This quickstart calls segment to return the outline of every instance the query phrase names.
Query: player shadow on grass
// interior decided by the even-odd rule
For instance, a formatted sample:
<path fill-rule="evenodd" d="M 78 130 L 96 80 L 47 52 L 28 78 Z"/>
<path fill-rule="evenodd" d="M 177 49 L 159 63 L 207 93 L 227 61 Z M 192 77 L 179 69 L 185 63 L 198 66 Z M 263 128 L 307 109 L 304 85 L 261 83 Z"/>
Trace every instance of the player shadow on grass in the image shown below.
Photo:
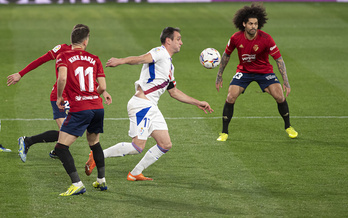
<path fill-rule="evenodd" d="M 130 204 L 134 204 L 134 207 L 150 207 L 156 210 L 160 210 L 173 211 L 173 214 L 177 214 L 180 210 L 182 215 L 191 215 L 193 216 L 199 214 L 209 214 L 224 215 L 231 214 L 238 215 L 238 214 L 242 215 L 244 213 L 241 211 L 239 212 L 234 210 L 234 211 L 219 207 L 219 205 L 207 206 L 208 202 L 203 202 L 191 203 L 175 201 L 172 196 L 168 195 L 163 195 L 163 198 L 153 197 L 140 195 L 136 195 L 127 193 L 121 193 L 120 191 L 119 195 L 120 194 L 129 198 L 130 199 L 123 199 L 122 202 L 127 202 Z"/>

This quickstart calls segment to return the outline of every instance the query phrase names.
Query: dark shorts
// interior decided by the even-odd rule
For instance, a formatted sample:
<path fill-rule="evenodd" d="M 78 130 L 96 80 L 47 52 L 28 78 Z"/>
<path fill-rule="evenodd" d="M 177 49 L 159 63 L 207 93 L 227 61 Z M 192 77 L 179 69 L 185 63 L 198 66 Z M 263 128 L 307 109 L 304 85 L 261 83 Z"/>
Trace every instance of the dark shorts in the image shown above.
<path fill-rule="evenodd" d="M 68 113 L 70 108 L 69 103 L 68 101 L 65 101 L 65 109 L 63 110 L 59 109 L 57 105 L 56 106 L 56 101 L 51 101 L 51 104 L 53 112 L 53 119 L 55 120 L 59 118 L 64 118 L 66 117 Z"/>
<path fill-rule="evenodd" d="M 259 85 L 262 91 L 265 92 L 265 88 L 266 88 L 272 84 L 279 83 L 280 83 L 277 77 L 274 73 L 265 74 L 245 73 L 237 72 L 234 76 L 230 84 L 231 85 L 236 85 L 244 88 L 245 90 L 251 82 L 256 81 Z"/>
<path fill-rule="evenodd" d="M 103 133 L 104 110 L 105 109 L 98 109 L 96 110 L 86 110 L 78 112 L 72 112 L 74 113 L 69 112 L 62 125 L 60 131 L 65 132 L 72 135 L 78 136 L 82 136 L 86 129 L 90 133 Z"/>

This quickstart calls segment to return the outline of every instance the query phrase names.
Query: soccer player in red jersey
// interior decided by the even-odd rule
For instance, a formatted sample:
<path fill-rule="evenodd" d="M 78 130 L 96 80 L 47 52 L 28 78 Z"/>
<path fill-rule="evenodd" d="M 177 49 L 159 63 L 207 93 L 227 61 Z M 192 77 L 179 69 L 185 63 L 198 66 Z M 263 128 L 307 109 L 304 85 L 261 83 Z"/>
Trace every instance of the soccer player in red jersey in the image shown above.
<path fill-rule="evenodd" d="M 72 50 L 61 53 L 57 56 L 56 65 L 56 69 L 58 73 L 57 86 L 57 107 L 64 110 L 64 100 L 63 91 L 65 91 L 67 98 L 70 103 L 70 109 L 68 114 L 61 127 L 59 135 L 58 142 L 55 147 L 55 151 L 71 179 L 72 184 L 66 192 L 59 194 L 62 196 L 66 196 L 82 194 L 86 191 L 85 187 L 80 179 L 75 166 L 74 161 L 69 149 L 72 143 L 87 130 L 86 136 L 90 148 L 93 152 L 94 158 L 98 171 L 98 176 L 97 181 L 93 183 L 93 186 L 103 191 L 107 189 L 105 181 L 105 164 L 103 151 L 99 141 L 99 134 L 103 132 L 104 110 L 100 96 L 106 89 L 106 85 L 105 76 L 101 62 L 98 57 L 85 51 L 89 41 L 89 30 L 88 26 L 83 25 L 72 30 L 71 36 Z"/>
<path fill-rule="evenodd" d="M 285 64 L 279 50 L 271 36 L 265 32 L 261 30 L 268 18 L 264 7 L 260 4 L 253 3 L 251 6 L 246 6 L 236 12 L 233 21 L 234 25 L 240 30 L 232 35 L 222 56 L 222 60 L 218 72 L 216 80 L 216 88 L 219 92 L 223 82 L 222 77 L 224 70 L 230 59 L 231 54 L 236 48 L 238 52 L 239 62 L 236 73 L 233 78 L 230 84 L 227 97 L 223 111 L 223 125 L 222 132 L 216 141 L 226 141 L 228 137 L 228 127 L 233 115 L 235 102 L 239 95 L 243 93 L 247 87 L 252 81 L 256 81 L 259 85 L 263 92 L 269 93 L 276 101 L 278 105 L 278 110 L 284 121 L 285 125 L 285 129 L 290 138 L 295 138 L 299 135 L 290 124 L 289 110 L 286 98 L 289 94 L 291 90 L 287 75 Z M 278 68 L 283 80 L 283 87 L 286 92 L 286 97 L 284 96 L 282 87 L 278 79 L 274 73 L 273 68 L 269 61 L 269 55 L 276 61 Z"/>
<path fill-rule="evenodd" d="M 23 76 L 45 63 L 56 59 L 59 54 L 63 52 L 71 50 L 71 45 L 63 44 L 55 46 L 51 51 L 50 49 L 47 53 L 33 61 L 29 64 L 23 69 L 17 73 L 12 74 L 7 77 L 7 86 L 13 85 L 19 82 Z M 40 143 L 56 142 L 58 140 L 59 130 L 49 130 L 34 136 L 23 136 L 18 139 L 19 147 L 19 155 L 22 161 L 26 163 L 27 153 L 29 149 L 33 144 Z M 53 112 L 53 118 L 56 122 L 60 130 L 60 128 L 69 110 L 69 103 L 65 97 L 64 105 L 66 106 L 65 109 L 60 109 L 56 106 L 57 96 L 57 82 L 53 86 L 52 91 L 50 97 L 51 104 Z M 103 96 L 107 105 L 109 105 L 112 101 L 111 96 L 107 92 L 103 92 Z M 50 152 L 50 157 L 57 158 L 54 150 Z M 78 28 L 80 24 L 78 24 L 73 27 L 73 29 Z M 58 77 L 57 73 L 55 77 Z"/>

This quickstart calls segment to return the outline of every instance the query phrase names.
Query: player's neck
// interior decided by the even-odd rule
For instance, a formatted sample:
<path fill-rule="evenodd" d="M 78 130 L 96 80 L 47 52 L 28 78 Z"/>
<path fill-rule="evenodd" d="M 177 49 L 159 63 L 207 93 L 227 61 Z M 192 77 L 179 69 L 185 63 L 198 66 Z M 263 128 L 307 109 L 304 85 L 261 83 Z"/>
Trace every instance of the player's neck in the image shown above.
<path fill-rule="evenodd" d="M 164 45 L 163 46 L 167 51 L 171 58 L 173 56 L 174 52 L 171 51 L 170 46 Z"/>
<path fill-rule="evenodd" d="M 86 50 L 87 44 L 83 43 L 74 43 L 76 44 L 72 44 L 72 50 Z"/>
<path fill-rule="evenodd" d="M 249 34 L 246 30 L 245 32 L 245 36 L 248 40 L 252 40 L 256 38 L 258 31 L 255 31 L 257 32 L 253 35 Z"/>
<path fill-rule="evenodd" d="M 79 45 L 72 45 L 72 50 L 85 50 L 85 46 Z"/>

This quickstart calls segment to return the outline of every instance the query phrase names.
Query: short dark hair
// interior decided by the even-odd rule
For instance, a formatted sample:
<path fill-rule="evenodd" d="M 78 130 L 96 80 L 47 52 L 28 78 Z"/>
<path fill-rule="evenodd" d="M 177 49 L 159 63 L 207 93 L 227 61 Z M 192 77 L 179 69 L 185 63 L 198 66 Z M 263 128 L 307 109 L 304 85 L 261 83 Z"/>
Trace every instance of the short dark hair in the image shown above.
<path fill-rule="evenodd" d="M 73 28 L 73 30 L 77 28 L 83 27 L 87 25 L 81 24 L 76 24 Z"/>
<path fill-rule="evenodd" d="M 246 23 L 248 22 L 249 18 L 257 18 L 258 22 L 258 29 L 261 29 L 264 25 L 267 22 L 268 18 L 266 18 L 267 14 L 265 9 L 262 4 L 263 3 L 252 3 L 252 5 L 250 6 L 245 6 L 237 11 L 235 15 L 234 14 L 233 22 L 236 28 L 242 31 L 246 30 L 245 29 L 244 25 L 243 27 L 243 22 Z"/>
<path fill-rule="evenodd" d="M 174 38 L 174 33 L 175 31 L 180 33 L 180 29 L 179 28 L 167 27 L 165 28 L 164 28 L 160 36 L 160 40 L 162 44 L 164 44 L 166 39 L 166 38 L 170 38 L 172 41 Z"/>
<path fill-rule="evenodd" d="M 71 36 L 71 43 L 73 44 L 77 44 L 82 43 L 89 35 L 89 31 L 90 33 L 89 27 L 86 25 L 80 24 L 76 24 L 78 25 L 75 25 L 72 31 Z"/>

